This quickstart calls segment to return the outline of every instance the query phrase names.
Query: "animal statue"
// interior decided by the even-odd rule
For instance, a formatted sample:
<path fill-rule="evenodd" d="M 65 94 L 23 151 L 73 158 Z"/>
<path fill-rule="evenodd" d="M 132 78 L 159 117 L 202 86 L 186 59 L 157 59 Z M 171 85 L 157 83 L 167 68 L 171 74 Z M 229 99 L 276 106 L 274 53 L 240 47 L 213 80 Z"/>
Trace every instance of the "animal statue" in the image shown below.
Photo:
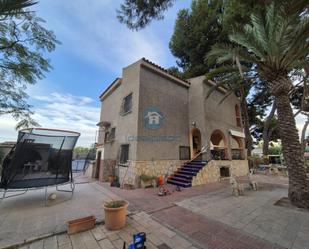
<path fill-rule="evenodd" d="M 238 197 L 240 195 L 244 195 L 244 186 L 243 184 L 239 184 L 233 176 L 230 177 L 230 182 L 232 189 L 232 195 Z"/>

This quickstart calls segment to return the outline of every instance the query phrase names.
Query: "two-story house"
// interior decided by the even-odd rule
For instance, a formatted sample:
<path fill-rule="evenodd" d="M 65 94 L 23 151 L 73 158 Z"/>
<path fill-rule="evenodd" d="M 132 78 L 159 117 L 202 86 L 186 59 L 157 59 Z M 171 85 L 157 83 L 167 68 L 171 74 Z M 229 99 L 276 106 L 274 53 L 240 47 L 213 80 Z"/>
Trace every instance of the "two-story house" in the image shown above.
<path fill-rule="evenodd" d="M 244 144 L 244 136 L 241 119 L 240 104 L 238 98 L 232 94 L 222 103 L 220 102 L 227 91 L 223 88 L 218 88 L 206 99 L 208 91 L 215 83 L 205 80 L 204 76 L 193 78 L 186 81 L 169 74 L 166 70 L 143 58 L 123 69 L 122 77 L 115 79 L 107 89 L 101 94 L 100 99 L 102 104 L 100 122 L 98 123 L 99 129 L 97 164 L 96 170 L 100 180 L 106 181 L 109 175 L 117 174 L 121 183 L 138 185 L 139 176 L 143 174 L 154 176 L 173 174 L 170 182 L 175 184 L 184 183 L 180 185 L 186 187 L 218 180 L 222 177 L 231 175 L 240 176 L 248 173 L 248 164 Z M 185 168 L 181 167 L 190 160 L 194 161 Z"/>

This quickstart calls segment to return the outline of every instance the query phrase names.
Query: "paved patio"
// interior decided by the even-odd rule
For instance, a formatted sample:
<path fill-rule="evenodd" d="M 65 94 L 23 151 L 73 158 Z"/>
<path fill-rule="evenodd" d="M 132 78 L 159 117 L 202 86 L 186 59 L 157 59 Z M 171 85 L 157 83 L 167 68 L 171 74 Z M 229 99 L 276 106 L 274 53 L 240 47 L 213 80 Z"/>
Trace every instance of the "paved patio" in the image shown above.
<path fill-rule="evenodd" d="M 104 218 L 101 209 L 103 201 L 122 198 L 130 202 L 131 217 L 128 217 L 128 227 L 116 233 L 115 238 L 122 239 L 117 242 L 110 238 L 102 225 L 91 231 L 72 236 L 61 235 L 51 236 L 30 245 L 30 249 L 35 248 L 121 248 L 123 240 L 131 240 L 132 233 L 139 231 L 147 232 L 149 240 L 149 248 L 158 248 L 162 249 L 161 244 L 165 243 L 171 248 L 236 249 L 277 249 L 281 248 L 302 249 L 309 248 L 309 212 L 272 205 L 287 194 L 286 179 L 282 179 L 265 176 L 257 176 L 256 180 L 263 183 L 259 192 L 247 191 L 244 197 L 232 197 L 229 182 L 213 183 L 176 192 L 174 186 L 168 186 L 172 194 L 161 198 L 157 194 L 158 189 L 147 189 L 127 190 L 109 187 L 106 183 L 95 182 L 77 185 L 75 193 L 71 200 L 67 200 L 68 193 L 58 193 L 57 201 L 49 203 L 49 207 L 44 207 L 43 191 L 30 192 L 26 195 L 4 201 L 0 207 L 0 248 L 34 238 L 66 231 L 66 221 L 88 215 L 96 215 L 99 222 Z M 163 226 L 154 231 L 157 225 Z M 179 241 L 176 246 L 174 240 Z M 55 191 L 49 190 L 49 194 Z"/>
<path fill-rule="evenodd" d="M 245 196 L 237 197 L 232 197 L 230 191 L 226 189 L 197 197 L 190 198 L 177 203 L 177 205 L 212 220 L 218 221 L 250 235 L 259 237 L 268 241 L 286 248 L 300 249 L 309 248 L 309 212 L 277 206 L 273 204 L 282 197 L 287 196 L 287 190 L 282 188 L 270 188 L 272 189 L 257 192 L 247 191 Z"/>
<path fill-rule="evenodd" d="M 192 238 L 204 248 L 216 249 L 220 248 L 242 248 L 246 249 L 255 248 L 287 248 L 300 249 L 309 248 L 309 212 L 292 209 L 284 207 L 275 206 L 274 203 L 283 197 L 287 196 L 287 178 L 280 178 L 269 176 L 258 175 L 253 178 L 261 183 L 259 192 L 247 191 L 244 197 L 232 197 L 231 190 L 227 181 L 219 183 L 213 183 L 184 190 L 165 197 L 158 197 L 156 194 L 157 189 L 150 189 L 133 191 L 110 188 L 106 185 L 103 185 L 107 188 L 130 201 L 132 207 L 137 210 L 140 209 L 145 210 L 155 218 Z"/>
<path fill-rule="evenodd" d="M 69 220 L 91 215 L 95 215 L 100 223 L 104 217 L 101 209 L 103 201 L 120 198 L 110 191 L 99 186 L 95 183 L 87 183 L 85 184 L 77 184 L 73 197 L 70 200 L 71 193 L 56 192 L 54 188 L 49 188 L 47 193 L 56 193 L 58 198 L 54 201 L 49 201 L 48 206 L 44 207 L 44 190 L 39 190 L 31 191 L 21 196 L 11 198 L 3 200 L 0 204 L 0 248 L 10 245 L 22 242 L 27 239 L 38 237 L 60 232 L 66 230 L 66 222 Z"/>
<path fill-rule="evenodd" d="M 65 234 L 54 236 L 31 243 L 23 246 L 22 249 L 35 249 L 39 248 L 50 249 L 69 249 L 73 248 L 84 249 L 123 249 L 123 244 L 125 240 L 127 248 L 133 238 L 133 234 L 143 231 L 147 233 L 147 249 L 167 249 L 171 248 L 184 249 L 196 249 L 200 247 L 194 247 L 194 242 L 187 239 L 176 233 L 172 230 L 155 221 L 147 214 L 141 211 L 140 213 L 127 217 L 127 223 L 124 229 L 117 231 L 107 231 L 103 225 L 98 226 L 92 230 L 69 236 Z"/>

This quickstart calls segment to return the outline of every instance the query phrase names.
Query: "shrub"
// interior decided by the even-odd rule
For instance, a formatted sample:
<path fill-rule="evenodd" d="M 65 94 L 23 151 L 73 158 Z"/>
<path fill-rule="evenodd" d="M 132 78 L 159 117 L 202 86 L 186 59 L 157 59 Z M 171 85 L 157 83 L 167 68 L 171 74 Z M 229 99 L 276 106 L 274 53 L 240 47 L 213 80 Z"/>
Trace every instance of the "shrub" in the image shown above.
<path fill-rule="evenodd" d="M 117 201 L 113 201 L 107 202 L 103 205 L 108 208 L 118 208 L 122 207 L 127 203 L 123 200 L 115 200 Z"/>

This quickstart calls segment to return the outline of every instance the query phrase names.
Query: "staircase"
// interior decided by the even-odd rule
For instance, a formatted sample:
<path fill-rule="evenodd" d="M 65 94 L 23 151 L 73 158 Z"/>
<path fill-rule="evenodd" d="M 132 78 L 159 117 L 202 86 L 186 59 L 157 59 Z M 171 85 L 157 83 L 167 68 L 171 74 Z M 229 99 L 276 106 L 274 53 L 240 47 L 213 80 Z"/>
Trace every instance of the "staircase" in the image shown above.
<path fill-rule="evenodd" d="M 167 183 L 181 187 L 186 188 L 188 188 L 192 186 L 192 178 L 197 175 L 197 173 L 208 163 L 205 161 L 195 159 L 185 164 L 180 168 L 172 175 L 168 178 Z"/>

